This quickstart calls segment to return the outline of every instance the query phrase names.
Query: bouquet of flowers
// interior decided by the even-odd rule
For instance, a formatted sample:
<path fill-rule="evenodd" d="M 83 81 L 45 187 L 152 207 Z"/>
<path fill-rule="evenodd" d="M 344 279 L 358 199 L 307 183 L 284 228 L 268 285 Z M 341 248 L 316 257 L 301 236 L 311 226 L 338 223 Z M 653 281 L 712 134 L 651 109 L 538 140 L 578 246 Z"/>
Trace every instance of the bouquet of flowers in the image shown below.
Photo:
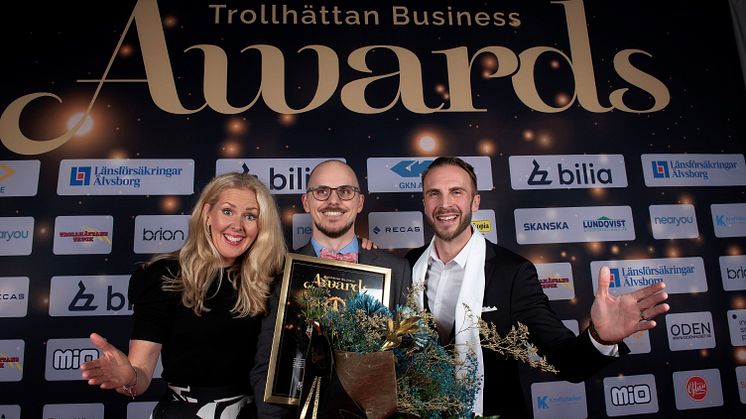
<path fill-rule="evenodd" d="M 460 360 L 452 346 L 441 346 L 432 315 L 417 306 L 411 291 L 406 305 L 398 307 L 394 313 L 373 297 L 365 293 L 355 294 L 342 304 L 321 288 L 310 288 L 299 300 L 308 328 L 312 349 L 308 352 L 319 352 L 320 347 L 334 354 L 321 370 L 333 371 L 344 391 L 359 409 L 357 414 L 351 414 L 348 408 L 334 408 L 335 413 L 345 411 L 348 417 L 382 418 L 391 417 L 450 418 L 471 418 L 476 394 L 481 384 L 476 354 L 469 354 Z M 546 371 L 557 372 L 545 359 L 538 356 L 535 347 L 528 342 L 528 329 L 519 323 L 504 337 L 477 316 L 482 347 L 525 362 Z M 309 380 L 304 379 L 304 392 L 307 396 L 301 398 L 301 418 L 317 416 L 310 414 L 314 390 L 307 388 Z M 338 403 L 340 396 L 327 397 L 326 403 Z M 315 407 L 326 402 L 317 393 Z M 474 315 L 467 307 L 467 315 Z"/>

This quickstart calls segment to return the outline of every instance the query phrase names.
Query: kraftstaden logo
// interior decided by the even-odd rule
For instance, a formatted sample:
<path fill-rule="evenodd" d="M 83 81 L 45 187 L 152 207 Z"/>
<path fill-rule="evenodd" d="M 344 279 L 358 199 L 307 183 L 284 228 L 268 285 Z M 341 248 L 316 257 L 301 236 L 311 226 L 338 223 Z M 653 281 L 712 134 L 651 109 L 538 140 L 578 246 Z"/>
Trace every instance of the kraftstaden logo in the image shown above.
<path fill-rule="evenodd" d="M 134 253 L 141 254 L 169 253 L 180 249 L 184 243 L 188 232 L 188 227 L 189 215 L 140 215 L 135 218 L 135 222 L 133 246 Z"/>
<path fill-rule="evenodd" d="M 686 258 L 668 258 L 592 261 L 590 265 L 594 294 L 598 286 L 598 274 L 601 266 L 609 266 L 611 273 L 610 293 L 616 296 L 626 293 L 660 282 L 666 282 L 666 293 L 671 294 L 678 294 L 700 292 L 706 292 L 708 288 L 703 261 L 702 257 L 688 257 Z"/>
<path fill-rule="evenodd" d="M 60 164 L 57 191 L 57 195 L 189 195 L 193 194 L 194 172 L 194 160 L 190 159 L 91 159 L 87 160 L 62 160 Z"/>
<path fill-rule="evenodd" d="M 623 155 L 530 155 L 528 156 L 509 156 L 509 163 L 512 189 L 517 190 L 540 189 L 567 189 L 627 187 L 627 178 Z"/>
<path fill-rule="evenodd" d="M 369 232 L 369 237 L 381 247 L 385 249 L 404 248 L 413 248 L 422 246 L 424 242 L 423 224 L 422 213 L 418 211 L 401 211 L 397 212 L 372 212 L 368 214 Z"/>
<path fill-rule="evenodd" d="M 25 342 L 22 340 L 0 340 L 0 382 L 18 382 L 22 380 L 23 376 Z"/>
<path fill-rule="evenodd" d="M 519 244 L 568 243 L 577 242 L 626 241 L 635 239 L 634 225 L 630 206 L 591 206 L 587 207 L 519 208 L 514 210 L 516 237 Z"/>
<path fill-rule="evenodd" d="M 55 223 L 53 249 L 53 253 L 57 255 L 88 254 L 109 254 L 112 250 L 113 222 L 113 217 L 109 215 L 105 215 L 97 216 L 92 215 L 88 216 L 56 216 Z"/>
<path fill-rule="evenodd" d="M 368 189 L 370 193 L 391 192 L 422 192 L 421 174 L 432 164 L 433 158 L 401 157 L 393 157 L 391 158 L 367 158 L 367 171 Z M 485 156 L 459 156 L 466 162 L 473 166 L 477 176 L 477 189 L 482 191 L 493 189 L 492 176 L 492 167 L 490 158 Z"/>
<path fill-rule="evenodd" d="M 733 237 L 742 237 L 746 236 L 746 203 L 735 203 L 731 204 L 714 204 L 710 205 L 714 231 L 716 237 L 724 238 Z"/>
<path fill-rule="evenodd" d="M 558 263 L 539 263 L 535 264 L 540 284 L 544 293 L 549 297 L 550 301 L 565 300 L 570 300 L 575 298 L 574 283 L 571 264 L 564 262 Z"/>
<path fill-rule="evenodd" d="M 27 313 L 28 301 L 29 281 L 29 277 L 0 277 L 0 318 L 12 318 L 25 317 Z"/>
<path fill-rule="evenodd" d="M 10 197 L 33 196 L 37 195 L 40 169 L 40 160 L 5 160 L 0 162 L 0 197 Z"/>
<path fill-rule="evenodd" d="M 681 410 L 698 409 L 719 406 L 723 406 L 723 398 L 720 374 L 718 369 L 706 369 L 704 370 L 694 370 L 674 372 L 672 377 L 674 390 L 676 409 Z"/>
<path fill-rule="evenodd" d="M 737 255 L 735 256 L 719 256 L 719 262 L 722 282 L 724 290 L 731 291 L 746 290 L 746 255 Z"/>
<path fill-rule="evenodd" d="M 690 312 L 686 313 L 669 314 L 665 316 L 669 347 L 671 351 L 677 351 L 701 349 L 712 348 L 716 347 L 716 343 L 711 312 Z"/>
<path fill-rule="evenodd" d="M 673 205 L 650 205 L 649 209 L 652 232 L 655 239 L 671 239 L 694 238 L 699 237 L 696 215 L 694 206 L 690 204 L 675 204 Z"/>
<path fill-rule="evenodd" d="M 238 172 L 251 174 L 255 176 L 265 184 L 273 194 L 302 194 L 306 192 L 308 180 L 313 169 L 319 164 L 328 160 L 338 160 L 346 163 L 345 158 L 335 157 L 328 158 L 300 159 L 217 159 L 216 164 L 216 175 L 232 172 Z"/>
<path fill-rule="evenodd" d="M 603 379 L 606 410 L 607 416 L 621 416 L 637 414 L 655 413 L 659 410 L 656 384 L 654 375 L 650 374 L 645 374 L 641 375 L 624 375 L 612 377 L 607 377 Z"/>
<path fill-rule="evenodd" d="M 129 275 L 102 275 L 100 276 L 55 276 L 51 278 L 50 284 L 49 307 L 49 315 L 66 317 L 75 316 L 123 316 L 132 314 L 132 307 L 127 298 Z"/>
<path fill-rule="evenodd" d="M 34 225 L 35 221 L 33 217 L 0 217 L 0 256 L 26 256 L 32 253 Z"/>
<path fill-rule="evenodd" d="M 702 186 L 731 186 L 746 185 L 746 167 L 743 154 L 642 154 L 641 158 L 644 177 L 646 186 L 653 187 Z"/>
<path fill-rule="evenodd" d="M 554 419 L 559 417 L 568 418 L 588 418 L 585 385 L 583 382 L 575 384 L 564 381 L 554 381 L 552 382 L 543 382 L 531 384 L 531 392 L 533 412 L 535 419 Z"/>

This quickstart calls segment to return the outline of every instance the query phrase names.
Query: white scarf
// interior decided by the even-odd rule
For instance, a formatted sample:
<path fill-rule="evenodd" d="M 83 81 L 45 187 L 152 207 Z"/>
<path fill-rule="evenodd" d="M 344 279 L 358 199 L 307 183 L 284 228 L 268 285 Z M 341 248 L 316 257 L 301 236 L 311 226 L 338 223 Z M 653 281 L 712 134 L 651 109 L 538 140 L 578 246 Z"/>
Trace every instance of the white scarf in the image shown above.
<path fill-rule="evenodd" d="M 478 376 L 480 380 L 480 385 L 475 400 L 474 413 L 481 415 L 483 411 L 484 367 L 480 336 L 476 318 L 468 317 L 464 306 L 469 306 L 475 316 L 481 316 L 485 285 L 484 267 L 486 247 L 484 235 L 478 230 L 472 227 L 472 236 L 466 247 L 470 247 L 470 252 L 467 257 L 463 280 L 456 304 L 455 315 L 455 349 L 460 360 L 465 361 L 466 356 L 470 351 L 476 354 L 478 362 Z M 423 291 L 430 253 L 435 252 L 434 237 L 429 246 L 413 266 L 413 284 L 416 291 L 416 299 L 419 306 L 424 308 L 424 300 Z"/>

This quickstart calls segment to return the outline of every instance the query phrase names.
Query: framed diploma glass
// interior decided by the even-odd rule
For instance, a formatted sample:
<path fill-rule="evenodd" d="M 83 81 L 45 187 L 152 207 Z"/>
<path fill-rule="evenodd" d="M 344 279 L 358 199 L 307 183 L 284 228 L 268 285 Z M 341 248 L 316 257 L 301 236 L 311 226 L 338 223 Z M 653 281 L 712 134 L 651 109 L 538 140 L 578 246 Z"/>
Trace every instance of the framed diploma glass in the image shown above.
<path fill-rule="evenodd" d="M 298 300 L 305 290 L 316 287 L 328 289 L 330 298 L 343 302 L 353 295 L 364 291 L 387 306 L 390 298 L 391 269 L 383 267 L 332 260 L 290 253 L 286 257 L 283 280 L 279 299 L 270 360 L 264 398 L 266 402 L 297 405 L 300 399 L 308 340 L 306 336 L 306 327 Z"/>

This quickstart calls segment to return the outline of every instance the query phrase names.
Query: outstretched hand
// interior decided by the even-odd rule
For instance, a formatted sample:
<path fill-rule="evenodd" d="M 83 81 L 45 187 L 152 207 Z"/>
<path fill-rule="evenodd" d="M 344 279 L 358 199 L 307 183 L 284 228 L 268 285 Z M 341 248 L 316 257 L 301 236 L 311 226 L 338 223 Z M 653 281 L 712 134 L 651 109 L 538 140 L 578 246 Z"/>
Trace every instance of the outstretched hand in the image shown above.
<path fill-rule="evenodd" d="M 127 356 L 122 352 L 112 345 L 103 337 L 93 332 L 90 336 L 91 342 L 98 348 L 101 354 L 98 359 L 81 364 L 80 368 L 83 372 L 82 377 L 88 380 L 88 385 L 97 385 L 103 389 L 115 389 L 132 383 L 135 378 L 133 368 Z"/>
<path fill-rule="evenodd" d="M 665 283 L 660 282 L 632 292 L 615 297 L 609 293 L 610 279 L 610 269 L 605 265 L 600 270 L 596 295 L 591 310 L 591 319 L 601 339 L 611 342 L 618 342 L 638 331 L 653 329 L 657 323 L 652 319 L 659 315 L 668 311 L 670 307 L 664 302 L 668 297 L 667 293 L 662 291 L 665 287 Z"/>

